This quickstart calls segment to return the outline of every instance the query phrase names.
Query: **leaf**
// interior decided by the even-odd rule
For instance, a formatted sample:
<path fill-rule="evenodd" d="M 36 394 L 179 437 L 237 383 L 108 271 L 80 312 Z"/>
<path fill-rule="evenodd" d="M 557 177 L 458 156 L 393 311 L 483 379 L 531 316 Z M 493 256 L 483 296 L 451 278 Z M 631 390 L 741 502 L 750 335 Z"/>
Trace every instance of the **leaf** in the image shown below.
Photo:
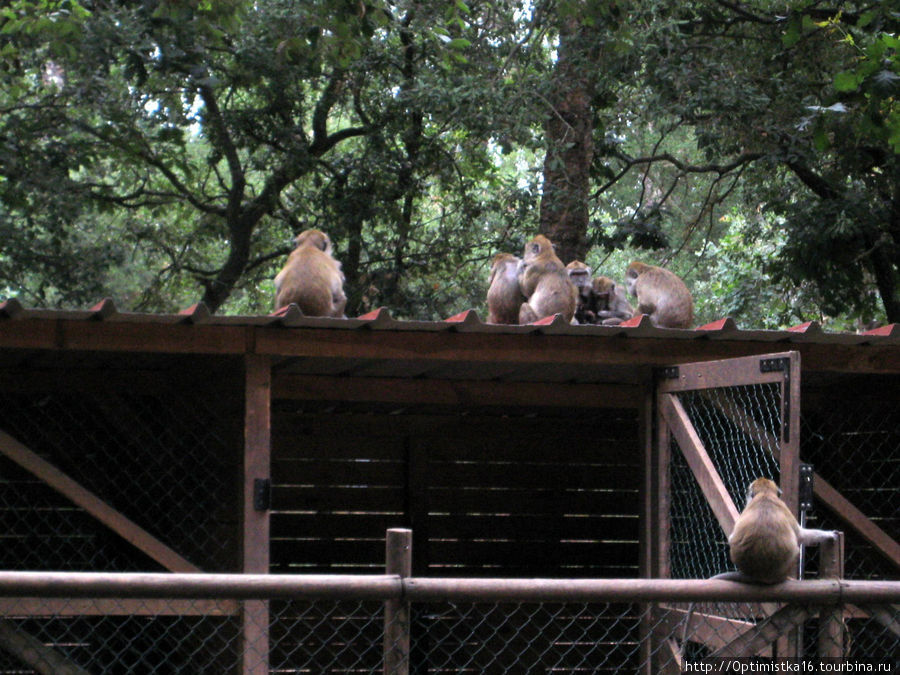
<path fill-rule="evenodd" d="M 870 24 L 877 16 L 876 12 L 872 10 L 869 10 L 862 13 L 859 18 L 856 24 L 858 28 L 863 28 Z"/>
<path fill-rule="evenodd" d="M 860 82 L 857 74 L 847 71 L 843 71 L 835 75 L 833 85 L 836 91 L 845 92 L 856 91 L 859 87 Z"/>
<path fill-rule="evenodd" d="M 796 22 L 792 22 L 791 24 L 782 36 L 782 43 L 784 47 L 790 47 L 795 45 L 800 40 L 801 34 Z"/>
<path fill-rule="evenodd" d="M 471 46 L 471 41 L 464 38 L 455 38 L 448 43 L 448 47 L 455 49 L 464 49 Z"/>

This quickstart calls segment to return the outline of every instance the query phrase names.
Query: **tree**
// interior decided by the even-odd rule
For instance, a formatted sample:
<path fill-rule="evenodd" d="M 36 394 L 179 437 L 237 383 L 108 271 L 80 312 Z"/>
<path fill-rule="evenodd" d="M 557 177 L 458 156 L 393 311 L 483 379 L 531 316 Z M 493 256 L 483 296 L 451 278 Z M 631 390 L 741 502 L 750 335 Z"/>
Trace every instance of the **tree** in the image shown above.
<path fill-rule="evenodd" d="M 413 220 L 426 176 L 449 175 L 448 144 L 461 145 L 465 156 L 479 151 L 439 113 L 426 125 L 423 105 L 435 104 L 437 87 L 460 75 L 450 66 L 467 62 L 460 52 L 473 42 L 458 36 L 469 27 L 459 16 L 463 3 L 446 11 L 425 3 L 295 3 L 203 2 L 83 3 L 35 3 L 19 0 L 2 15 L 8 79 L 20 85 L 16 98 L 6 101 L 3 138 L 19 139 L 11 152 L 21 161 L 5 168 L 9 228 L 18 230 L 27 219 L 40 218 L 43 227 L 60 233 L 72 224 L 52 223 L 33 208 L 36 195 L 52 196 L 62 182 L 87 219 L 110 211 L 140 214 L 129 234 L 136 245 L 155 248 L 157 259 L 172 277 L 187 275 L 203 286 L 202 300 L 215 312 L 247 278 L 287 252 L 288 233 L 312 225 L 341 204 L 330 203 L 318 212 L 311 202 L 324 194 L 334 198 L 350 189 L 375 189 L 347 232 L 351 273 L 364 275 L 358 268 L 364 248 L 360 217 L 389 218 L 392 222 L 391 271 L 380 276 L 379 293 L 393 300 L 410 263 Z M 59 148 L 62 160 L 54 173 L 38 170 L 44 138 Z M 188 221 L 160 227 L 157 218 L 178 213 Z M 58 75 L 52 83 L 34 76 L 51 66 Z M 486 45 L 492 36 L 482 29 L 478 41 Z M 21 250 L 8 248 L 6 257 L 21 257 Z M 31 195 L 31 201 L 12 198 L 12 193 Z M 389 164 L 373 171 L 367 161 Z M 469 106 L 480 97 L 467 91 Z M 53 18 L 59 11 L 68 18 L 62 23 Z M 367 233 L 374 244 L 383 236 Z"/>
<path fill-rule="evenodd" d="M 897 156 L 892 145 L 898 119 L 892 98 L 886 95 L 896 78 L 893 54 L 896 17 L 888 3 L 871 8 L 860 3 L 842 3 L 840 10 L 817 3 L 797 2 L 777 7 L 746 8 L 736 3 L 724 2 L 664 5 L 668 23 L 658 21 L 660 50 L 648 54 L 647 69 L 656 99 L 653 106 L 697 130 L 698 145 L 722 176 L 740 171 L 746 206 L 779 215 L 787 237 L 771 268 L 774 282 L 798 285 L 812 280 L 825 313 L 835 315 L 849 310 L 867 321 L 873 312 L 870 289 L 877 288 L 888 321 L 900 321 L 897 286 L 900 263 L 897 221 Z"/>

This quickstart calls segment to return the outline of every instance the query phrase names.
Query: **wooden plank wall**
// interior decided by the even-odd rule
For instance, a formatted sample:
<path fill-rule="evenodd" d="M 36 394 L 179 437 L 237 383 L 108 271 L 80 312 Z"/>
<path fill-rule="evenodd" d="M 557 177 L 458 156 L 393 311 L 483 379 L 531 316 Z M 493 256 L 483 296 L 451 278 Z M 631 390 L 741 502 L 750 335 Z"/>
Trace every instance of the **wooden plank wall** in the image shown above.
<path fill-rule="evenodd" d="M 273 460 L 272 571 L 307 573 L 380 573 L 384 568 L 384 535 L 389 527 L 410 527 L 413 531 L 413 573 L 417 575 L 472 577 L 637 577 L 641 467 L 637 411 L 551 412 L 503 416 L 453 411 L 390 414 L 390 410 L 341 405 L 329 410 L 283 401 L 273 405 L 272 456 Z M 546 668 L 553 665 L 568 672 L 636 671 L 638 620 L 631 607 L 548 607 L 446 606 L 413 606 L 412 668 L 427 668 L 429 672 L 489 672 L 502 666 Z M 379 629 L 362 606 L 336 606 L 332 612 L 351 621 L 343 626 L 296 602 L 277 609 L 273 636 L 273 667 L 289 669 L 308 653 L 316 671 L 351 671 L 359 655 L 345 646 L 347 629 L 365 635 Z"/>
<path fill-rule="evenodd" d="M 594 415 L 568 416 L 491 417 L 460 414 L 391 414 L 358 410 L 328 412 L 293 409 L 294 403 L 275 404 L 273 415 L 273 459 L 272 572 L 378 572 L 384 568 L 384 531 L 390 527 L 412 527 L 414 573 L 445 576 L 638 577 L 638 496 L 641 474 L 636 412 L 599 410 Z"/>

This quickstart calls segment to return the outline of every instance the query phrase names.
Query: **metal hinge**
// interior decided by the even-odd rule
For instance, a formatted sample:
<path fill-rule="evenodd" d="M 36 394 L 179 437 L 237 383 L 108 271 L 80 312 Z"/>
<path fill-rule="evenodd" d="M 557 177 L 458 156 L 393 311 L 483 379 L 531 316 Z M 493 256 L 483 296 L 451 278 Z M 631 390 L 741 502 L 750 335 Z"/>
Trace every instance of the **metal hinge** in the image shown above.
<path fill-rule="evenodd" d="M 680 375 L 680 371 L 678 366 L 673 366 L 669 367 L 659 368 L 657 372 L 660 379 L 669 380 L 675 380 L 679 379 Z"/>
<path fill-rule="evenodd" d="M 784 442 L 790 442 L 790 435 L 791 399 L 790 395 L 791 369 L 791 365 L 790 358 L 784 357 L 761 359 L 759 364 L 761 373 L 782 372 L 784 376 L 784 385 L 782 391 L 782 395 L 783 407 L 781 425 L 782 429 L 782 438 Z"/>
<path fill-rule="evenodd" d="M 800 511 L 807 511 L 813 509 L 814 479 L 814 468 L 812 464 L 805 463 L 801 463 L 799 469 L 799 507 Z"/>
<path fill-rule="evenodd" d="M 271 507 L 271 479 L 267 478 L 258 478 L 254 479 L 253 496 L 253 505 L 255 510 L 260 511 L 268 511 Z"/>

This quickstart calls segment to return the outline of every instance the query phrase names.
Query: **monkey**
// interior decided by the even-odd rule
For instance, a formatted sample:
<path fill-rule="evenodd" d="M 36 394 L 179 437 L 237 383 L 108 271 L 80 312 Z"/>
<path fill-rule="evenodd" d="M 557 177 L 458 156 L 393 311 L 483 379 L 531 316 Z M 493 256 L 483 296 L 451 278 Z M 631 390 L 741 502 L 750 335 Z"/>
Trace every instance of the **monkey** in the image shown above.
<path fill-rule="evenodd" d="M 634 309 L 626 298 L 625 289 L 606 276 L 597 276 L 592 281 L 592 310 L 596 317 L 596 320 L 604 325 L 616 325 L 634 316 Z"/>
<path fill-rule="evenodd" d="M 532 323 L 542 318 L 558 313 L 562 315 L 567 322 L 571 322 L 574 317 L 577 301 L 578 291 L 570 279 L 562 263 L 555 253 L 551 241 L 542 235 L 538 235 L 526 244 L 522 260 L 519 267 L 519 283 L 523 294 L 527 300 L 520 305 L 519 324 Z"/>
<path fill-rule="evenodd" d="M 801 545 L 814 545 L 837 539 L 839 532 L 802 528 L 780 497 L 780 490 L 772 480 L 760 477 L 753 481 L 748 488 L 748 499 L 747 504 L 735 523 L 734 529 L 728 539 L 731 559 L 738 571 L 718 575 L 714 578 L 762 584 L 775 584 L 786 580 L 796 569 Z"/>
<path fill-rule="evenodd" d="M 637 312 L 649 315 L 651 321 L 655 326 L 673 328 L 690 328 L 693 321 L 693 301 L 690 292 L 680 278 L 669 270 L 635 261 L 630 264 L 626 272 L 626 287 L 629 294 L 637 298 Z"/>
<path fill-rule="evenodd" d="M 331 239 L 323 232 L 316 229 L 302 231 L 295 239 L 295 249 L 290 253 L 287 263 L 275 278 L 276 295 L 275 304 L 276 311 L 292 303 L 296 303 L 304 315 L 346 318 L 344 312 L 347 300 L 343 289 L 344 277 L 340 262 L 333 257 Z"/>
<path fill-rule="evenodd" d="M 488 313 L 488 322 L 500 324 L 518 324 L 520 307 L 524 299 L 518 280 L 518 272 L 521 261 L 517 256 L 507 253 L 498 253 L 493 257 L 491 267 L 487 297 Z"/>
<path fill-rule="evenodd" d="M 596 316 L 591 309 L 592 298 L 591 277 L 590 279 L 591 268 L 581 261 L 572 261 L 566 267 L 567 274 L 578 291 L 576 308 L 574 317 L 579 324 L 596 323 Z"/>

